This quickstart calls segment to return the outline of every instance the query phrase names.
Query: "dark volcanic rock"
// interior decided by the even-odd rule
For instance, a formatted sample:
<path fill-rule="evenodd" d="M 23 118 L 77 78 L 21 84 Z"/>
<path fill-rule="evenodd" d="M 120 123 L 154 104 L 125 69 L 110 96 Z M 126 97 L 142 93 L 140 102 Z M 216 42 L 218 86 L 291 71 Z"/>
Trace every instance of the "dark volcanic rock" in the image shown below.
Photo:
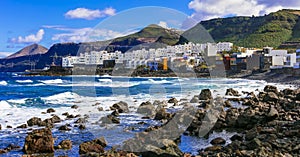
<path fill-rule="evenodd" d="M 151 117 L 154 116 L 155 112 L 155 106 L 149 102 L 143 102 L 139 107 L 137 110 L 137 113 L 143 114 L 143 115 Z"/>
<path fill-rule="evenodd" d="M 22 129 L 27 128 L 27 124 L 23 124 L 17 127 L 18 128 L 24 128 Z"/>
<path fill-rule="evenodd" d="M 33 132 L 29 133 L 25 140 L 25 143 L 23 149 L 24 153 L 28 154 L 39 153 L 54 153 L 54 140 L 52 136 L 51 130 L 47 128 L 43 129 L 35 130 Z"/>
<path fill-rule="evenodd" d="M 62 141 L 61 141 L 57 147 L 57 149 L 63 149 L 68 150 L 72 148 L 72 141 L 70 140 L 64 140 Z"/>
<path fill-rule="evenodd" d="M 79 154 L 96 153 L 104 153 L 104 148 L 105 148 L 107 144 L 106 140 L 102 137 L 101 138 L 93 140 L 94 141 L 85 142 L 81 144 L 80 143 L 79 150 Z"/>
<path fill-rule="evenodd" d="M 56 111 L 52 108 L 48 108 L 50 109 L 47 109 L 46 113 L 47 112 L 48 113 L 52 113 Z"/>
<path fill-rule="evenodd" d="M 226 94 L 224 95 L 235 96 L 240 96 L 240 95 L 238 91 L 233 89 L 234 88 L 230 88 L 226 90 Z"/>
<path fill-rule="evenodd" d="M 226 142 L 226 140 L 220 137 L 213 139 L 210 143 L 213 145 L 224 145 Z"/>
<path fill-rule="evenodd" d="M 34 117 L 30 119 L 27 121 L 28 126 L 32 126 L 36 125 L 40 126 L 42 122 L 41 118 Z"/>
<path fill-rule="evenodd" d="M 70 107 L 73 109 L 78 109 L 80 107 L 76 105 L 74 105 Z"/>
<path fill-rule="evenodd" d="M 63 131 L 70 131 L 71 130 L 67 125 L 62 125 L 64 126 L 60 126 L 58 129 L 58 130 Z"/>
<path fill-rule="evenodd" d="M 203 89 L 200 94 L 199 96 L 199 100 L 208 100 L 213 99 L 211 91 L 208 89 Z"/>
<path fill-rule="evenodd" d="M 113 110 L 118 110 L 119 113 L 128 113 L 129 111 L 128 104 L 125 102 L 121 101 L 115 104 L 110 108 Z"/>
<path fill-rule="evenodd" d="M 168 119 L 172 118 L 172 114 L 171 114 L 165 111 L 167 110 L 164 108 L 162 108 L 158 110 L 155 116 L 154 120 L 159 120 Z"/>
<path fill-rule="evenodd" d="M 268 85 L 266 87 L 265 85 L 264 92 L 268 92 L 266 93 L 271 92 L 272 92 L 276 94 L 278 94 L 278 91 L 276 86 Z"/>

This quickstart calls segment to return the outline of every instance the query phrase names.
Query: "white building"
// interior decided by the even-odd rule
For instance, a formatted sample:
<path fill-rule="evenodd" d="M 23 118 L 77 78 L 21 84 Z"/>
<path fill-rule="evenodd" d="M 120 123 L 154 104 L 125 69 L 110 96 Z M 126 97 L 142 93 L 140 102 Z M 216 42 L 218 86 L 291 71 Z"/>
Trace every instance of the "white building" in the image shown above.
<path fill-rule="evenodd" d="M 296 53 L 290 54 L 288 54 L 287 50 L 270 50 L 269 54 L 267 55 L 272 57 L 272 64 L 270 68 L 273 69 L 280 69 L 286 67 L 294 67 L 296 64 Z"/>
<path fill-rule="evenodd" d="M 296 52 L 296 63 L 294 64 L 294 68 L 295 68 L 299 69 L 300 67 L 300 49 L 297 49 Z"/>
<path fill-rule="evenodd" d="M 233 43 L 229 42 L 220 42 L 218 43 L 217 44 L 217 51 L 220 52 L 227 51 L 231 51 L 233 46 Z"/>
<path fill-rule="evenodd" d="M 77 57 L 75 56 L 70 56 L 62 58 L 62 67 L 65 68 L 70 68 L 74 67 L 74 63 L 78 62 L 77 61 Z"/>

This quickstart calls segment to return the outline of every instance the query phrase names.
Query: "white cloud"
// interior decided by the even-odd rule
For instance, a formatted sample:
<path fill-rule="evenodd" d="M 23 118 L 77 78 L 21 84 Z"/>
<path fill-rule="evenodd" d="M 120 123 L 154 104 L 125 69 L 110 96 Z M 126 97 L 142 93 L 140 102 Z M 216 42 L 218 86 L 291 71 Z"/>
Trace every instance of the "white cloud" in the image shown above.
<path fill-rule="evenodd" d="M 0 58 L 4 58 L 14 53 L 15 52 L 0 52 Z"/>
<path fill-rule="evenodd" d="M 82 19 L 91 20 L 107 16 L 110 16 L 115 15 L 116 10 L 115 9 L 110 7 L 111 8 L 106 8 L 103 10 L 94 10 L 83 8 L 77 8 L 73 10 L 69 10 L 65 15 L 66 18 L 75 19 Z"/>
<path fill-rule="evenodd" d="M 11 44 L 12 43 L 21 44 L 36 43 L 40 42 L 42 40 L 45 33 L 44 29 L 40 29 L 36 34 L 31 34 L 29 35 L 24 37 L 20 36 L 19 37 L 10 39 Z"/>
<path fill-rule="evenodd" d="M 277 0 L 270 1 L 268 0 L 230 0 L 232 1 L 226 0 L 193 0 L 188 4 L 189 8 L 194 10 L 195 12 L 190 17 L 198 21 L 211 19 L 214 18 L 221 17 L 225 17 L 229 15 L 246 16 L 250 16 L 254 15 L 257 16 L 271 13 L 279 10 L 284 8 L 288 8 L 295 9 L 300 7 L 300 1 L 298 0 L 287 0 L 289 1 Z"/>
<path fill-rule="evenodd" d="M 61 27 L 53 27 L 55 26 L 51 27 L 53 29 L 61 31 L 64 31 L 64 33 L 54 34 L 54 37 L 53 35 L 52 40 L 62 42 L 83 42 L 98 41 L 112 39 L 118 37 L 124 36 L 132 33 L 132 31 L 123 32 L 123 33 L 107 29 L 94 29 L 89 27 L 85 28 L 78 28 L 80 29 Z M 47 27 L 50 28 L 48 25 Z"/>
<path fill-rule="evenodd" d="M 163 21 L 161 21 L 157 24 L 160 26 L 164 28 L 169 29 L 167 22 Z"/>

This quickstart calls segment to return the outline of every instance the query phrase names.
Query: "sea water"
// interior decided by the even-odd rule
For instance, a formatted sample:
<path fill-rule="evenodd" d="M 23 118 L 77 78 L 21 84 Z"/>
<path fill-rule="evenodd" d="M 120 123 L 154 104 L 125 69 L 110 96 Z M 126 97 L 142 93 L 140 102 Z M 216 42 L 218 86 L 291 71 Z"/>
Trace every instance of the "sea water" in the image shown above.
<path fill-rule="evenodd" d="M 26 121 L 33 117 L 38 117 L 43 119 L 50 118 L 51 114 L 44 114 L 48 108 L 52 108 L 56 110 L 55 114 L 62 119 L 67 118 L 61 114 L 67 112 L 74 115 L 88 115 L 89 117 L 85 130 L 80 130 L 74 127 L 71 131 L 65 132 L 61 132 L 56 127 L 68 123 L 73 127 L 75 119 L 66 120 L 60 123 L 52 130 L 56 146 L 61 140 L 70 139 L 73 143 L 73 148 L 67 151 L 61 150 L 56 151 L 54 155 L 61 155 L 78 156 L 78 146 L 83 142 L 102 136 L 104 136 L 108 142 L 108 148 L 117 145 L 122 145 L 122 142 L 134 136 L 135 133 L 142 131 L 151 125 L 159 125 L 160 122 L 142 119 L 143 116 L 136 113 L 136 110 L 142 102 L 158 100 L 163 101 L 175 97 L 177 100 L 188 101 L 195 95 L 199 95 L 201 89 L 210 88 L 214 96 L 224 96 L 227 88 L 233 88 L 239 91 L 256 92 L 262 91 L 264 87 L 267 83 L 265 81 L 237 79 L 229 79 L 225 78 L 219 79 L 175 78 L 141 78 L 101 76 L 69 76 L 61 77 L 39 76 L 32 77 L 28 76 L 12 75 L 9 73 L 0 73 L 0 123 L 2 126 L 0 133 L 0 149 L 12 144 L 23 146 L 26 135 L 31 130 L 25 129 L 15 129 L 18 125 L 26 124 Z M 235 133 L 230 133 L 223 132 L 213 134 L 207 139 L 186 136 L 182 136 L 182 141 L 179 146 L 183 152 L 187 152 L 197 154 L 197 151 L 208 146 L 211 138 L 218 136 L 224 137 L 229 142 L 229 138 Z M 105 126 L 99 125 L 99 119 L 104 116 L 110 114 L 109 107 L 120 101 L 124 101 L 128 103 L 130 109 L 130 113 L 120 115 L 121 124 L 117 125 L 109 125 Z M 23 154 L 21 150 L 15 150 L 3 156 L 19 156 Z M 72 109 L 71 105 L 78 105 L 79 109 Z M 288 86 L 282 85 L 276 85 L 280 88 L 285 88 Z M 140 122 L 146 122 L 146 125 L 136 125 Z M 102 107 L 105 111 L 98 111 L 98 107 Z M 12 129 L 6 127 L 12 125 Z M 169 103 L 169 108 L 173 105 Z"/>

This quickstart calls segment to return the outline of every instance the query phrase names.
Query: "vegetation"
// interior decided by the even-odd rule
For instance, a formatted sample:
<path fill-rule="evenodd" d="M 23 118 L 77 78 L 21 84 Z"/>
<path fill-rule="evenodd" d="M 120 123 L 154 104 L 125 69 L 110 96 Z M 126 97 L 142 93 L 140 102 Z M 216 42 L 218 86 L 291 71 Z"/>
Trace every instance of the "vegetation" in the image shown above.
<path fill-rule="evenodd" d="M 190 33 L 202 29 L 202 27 L 206 28 L 210 34 L 216 42 L 225 41 L 233 42 L 235 45 L 243 47 L 258 47 L 271 46 L 277 48 L 284 42 L 300 42 L 300 23 L 299 19 L 300 15 L 300 11 L 294 10 L 282 10 L 268 15 L 257 17 L 241 17 L 221 18 L 205 21 L 200 23 L 189 31 L 185 32 L 183 36 Z"/>

